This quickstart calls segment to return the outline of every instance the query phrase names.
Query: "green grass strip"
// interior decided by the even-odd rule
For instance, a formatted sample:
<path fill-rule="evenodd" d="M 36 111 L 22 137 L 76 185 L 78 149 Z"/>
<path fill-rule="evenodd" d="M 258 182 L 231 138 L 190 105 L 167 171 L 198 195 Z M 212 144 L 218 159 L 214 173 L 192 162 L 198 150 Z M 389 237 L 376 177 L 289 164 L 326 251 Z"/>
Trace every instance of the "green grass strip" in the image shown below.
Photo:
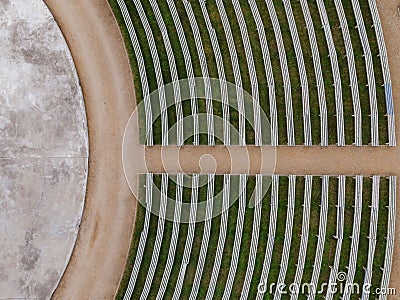
<path fill-rule="evenodd" d="M 329 144 L 337 144 L 337 121 L 336 117 L 335 96 L 333 76 L 331 63 L 330 61 L 328 47 L 321 21 L 318 9 L 316 2 L 312 1 L 311 3 L 309 0 L 308 4 L 310 12 L 313 22 L 320 55 L 321 64 L 324 80 L 326 98 L 327 110 L 328 132 L 328 140 Z"/>

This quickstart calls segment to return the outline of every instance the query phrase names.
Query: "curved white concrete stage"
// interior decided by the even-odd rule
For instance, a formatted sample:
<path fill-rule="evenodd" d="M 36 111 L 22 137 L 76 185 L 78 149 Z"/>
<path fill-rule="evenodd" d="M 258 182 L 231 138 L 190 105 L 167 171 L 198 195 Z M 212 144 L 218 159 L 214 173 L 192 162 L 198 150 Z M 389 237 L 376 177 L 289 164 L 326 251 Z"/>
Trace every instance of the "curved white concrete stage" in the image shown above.
<path fill-rule="evenodd" d="M 87 125 L 83 99 L 76 71 L 69 50 L 61 32 L 48 9 L 41 0 L 0 0 L 0 200 L 0 298 L 50 298 L 58 283 L 67 265 L 73 249 L 81 220 L 86 190 L 88 157 Z"/>

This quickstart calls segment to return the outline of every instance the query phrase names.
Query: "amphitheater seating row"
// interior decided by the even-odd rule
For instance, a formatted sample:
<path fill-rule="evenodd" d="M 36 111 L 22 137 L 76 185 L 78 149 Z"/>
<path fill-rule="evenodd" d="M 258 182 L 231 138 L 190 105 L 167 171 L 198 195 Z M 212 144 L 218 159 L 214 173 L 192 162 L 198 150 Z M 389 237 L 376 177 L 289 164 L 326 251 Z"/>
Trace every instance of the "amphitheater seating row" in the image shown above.
<path fill-rule="evenodd" d="M 379 15 L 376 3 L 376 0 L 368 0 L 369 5 L 373 20 L 373 23 L 375 30 L 377 38 L 383 73 L 384 81 L 385 93 L 387 113 L 388 120 L 389 142 L 389 146 L 396 146 L 395 128 L 394 121 L 394 111 L 392 91 L 392 86 L 390 74 L 386 47 L 383 33 Z"/>
<path fill-rule="evenodd" d="M 226 84 L 226 72 L 224 63 L 231 63 L 236 87 L 236 97 L 239 120 L 238 128 L 240 145 L 245 145 L 247 131 L 245 118 L 251 116 L 254 122 L 254 143 L 259 146 L 266 142 L 275 145 L 279 145 L 278 122 L 282 112 L 277 111 L 276 86 L 270 55 L 270 50 L 259 8 L 260 4 L 253 0 L 248 2 L 257 28 L 258 40 L 250 41 L 249 29 L 244 17 L 242 4 L 235 0 L 232 3 L 236 18 L 228 18 L 224 1 L 215 0 L 229 52 L 229 58 L 223 56 L 220 47 L 222 40 L 216 33 L 207 4 L 201 0 L 199 4 L 208 34 L 220 81 L 223 122 L 223 143 L 230 146 L 231 140 L 229 97 Z M 128 29 L 138 66 L 142 92 L 145 101 L 147 145 L 154 144 L 151 104 L 149 96 L 150 92 L 147 84 L 148 72 L 140 47 L 143 42 L 148 43 L 157 85 L 161 116 L 161 145 L 170 144 L 168 130 L 173 124 L 168 120 L 167 107 L 168 102 L 163 88 L 165 81 L 162 68 L 167 65 L 173 85 L 176 116 L 176 143 L 181 146 L 184 142 L 183 107 L 179 83 L 178 64 L 172 45 L 170 30 L 176 31 L 184 59 L 187 78 L 189 82 L 191 106 L 193 121 L 193 145 L 200 145 L 198 108 L 194 78 L 193 61 L 187 40 L 186 31 L 190 30 L 194 37 L 196 53 L 198 58 L 204 83 L 207 119 L 207 145 L 215 145 L 215 124 L 214 120 L 213 93 L 210 80 L 209 59 L 202 36 L 197 18 L 189 1 L 183 1 L 183 6 L 190 23 L 190 28 L 184 28 L 175 3 L 170 0 L 166 1 L 174 24 L 173 29 L 167 28 L 164 12 L 160 10 L 158 2 L 151 0 L 151 11 L 147 12 L 140 1 L 133 1 L 143 29 L 134 28 L 129 10 L 123 0 L 116 0 L 123 15 L 125 24 Z M 294 89 L 288 66 L 288 59 L 282 34 L 281 26 L 273 0 L 266 0 L 265 4 L 273 27 L 278 53 L 284 92 L 286 135 L 287 145 L 292 146 L 297 144 L 295 120 L 292 98 Z M 318 108 L 310 107 L 308 78 L 312 74 L 307 74 L 301 40 L 290 1 L 283 1 L 300 77 L 302 106 L 303 132 L 304 145 L 312 146 L 311 111 Z M 335 107 L 337 146 L 345 146 L 345 124 L 342 83 L 338 61 L 337 47 L 333 38 L 324 1 L 316 1 L 327 44 L 333 77 Z M 301 0 L 300 2 L 311 48 L 319 104 L 320 126 L 320 144 L 324 146 L 328 145 L 328 120 L 326 92 L 326 84 L 319 51 L 320 46 L 316 38 L 314 25 L 307 1 Z M 374 70 L 371 51 L 363 17 L 358 0 L 351 1 L 364 54 L 368 82 L 371 122 L 371 146 L 379 146 L 378 105 Z M 347 57 L 353 106 L 354 125 L 354 145 L 359 146 L 363 145 L 360 97 L 354 58 L 354 51 L 342 3 L 335 0 L 335 6 L 338 14 Z M 369 0 L 370 10 L 372 14 L 380 54 L 384 80 L 385 96 L 388 124 L 389 146 L 395 146 L 395 136 L 392 91 L 385 44 L 375 1 Z M 260 65 L 255 65 L 253 43 L 260 46 L 267 82 L 271 136 L 270 141 L 263 141 L 262 134 L 263 130 L 260 118 L 261 102 L 266 100 L 260 98 L 260 88 L 264 88 L 259 81 L 256 70 Z M 239 56 L 231 26 L 232 22 L 237 22 L 242 43 L 250 82 L 249 86 L 253 101 L 252 112 L 245 111 L 243 84 Z M 161 61 L 152 27 L 157 26 L 160 31 L 167 58 L 167 64 Z M 138 41 L 137 30 L 144 30 L 146 41 Z M 150 24 L 147 16 L 150 12 L 154 16 L 156 24 Z"/>
<path fill-rule="evenodd" d="M 342 2 L 339 0 L 335 0 L 335 6 L 339 17 L 340 25 L 342 32 L 345 45 L 346 55 L 348 63 L 349 74 L 350 78 L 350 85 L 352 93 L 353 104 L 353 108 L 355 121 L 355 146 L 362 146 L 362 124 L 361 109 L 359 92 L 357 75 L 355 62 L 352 42 L 345 13 Z"/>
<path fill-rule="evenodd" d="M 334 263 L 330 273 L 329 281 L 329 285 L 333 287 L 335 283 L 336 284 L 340 261 L 342 248 L 345 217 L 345 176 L 341 175 L 339 177 L 339 184 L 338 188 L 339 192 L 338 194 L 337 217 L 337 230 L 336 237 L 337 241 L 335 255 Z M 326 299 L 331 300 L 335 294 L 333 289 L 327 289 Z"/>
<path fill-rule="evenodd" d="M 383 290 L 387 290 L 389 286 L 389 282 L 391 271 L 394 246 L 395 234 L 395 229 L 396 207 L 396 176 L 390 176 L 389 179 L 389 208 L 388 206 L 389 214 L 387 241 L 387 244 L 385 256 L 385 261 L 384 266 L 382 270 L 383 271 L 382 280 L 382 286 L 381 284 Z M 380 300 L 386 299 L 386 294 L 382 294 L 378 296 Z"/>
<path fill-rule="evenodd" d="M 129 284 L 126 290 L 125 299 L 130 299 L 134 294 L 143 299 L 150 297 L 151 291 L 157 291 L 157 298 L 163 298 L 171 283 L 173 271 L 176 281 L 172 287 L 174 300 L 185 296 L 181 293 L 190 286 L 190 299 L 196 299 L 200 292 L 207 299 L 218 297 L 225 299 L 232 297 L 234 283 L 240 275 L 242 279 L 242 288 L 239 296 L 243 299 L 253 296 L 261 300 L 265 293 L 261 290 L 255 291 L 256 286 L 274 280 L 278 283 L 286 283 L 289 268 L 295 268 L 294 283 L 300 285 L 304 280 L 307 256 L 314 252 L 312 274 L 309 282 L 312 288 L 309 292 L 308 298 L 315 298 L 322 274 L 328 274 L 330 284 L 336 283 L 340 260 L 347 261 L 347 273 L 346 284 L 353 284 L 356 272 L 364 274 L 364 281 L 357 284 L 371 283 L 372 274 L 381 274 L 381 287 L 387 287 L 391 268 L 394 238 L 396 176 L 389 177 L 387 191 L 380 187 L 381 177 L 372 176 L 371 199 L 363 199 L 363 176 L 355 176 L 353 194 L 347 192 L 345 175 L 335 179 L 329 176 L 315 177 L 307 175 L 302 179 L 298 176 L 271 176 L 271 191 L 264 195 L 265 176 L 258 175 L 254 179 L 254 190 L 250 191 L 246 187 L 249 176 L 239 175 L 238 213 L 230 213 L 236 182 L 231 180 L 237 175 L 223 175 L 223 181 L 216 181 L 216 175 L 193 175 L 191 179 L 190 196 L 190 203 L 194 204 L 190 209 L 190 221 L 186 235 L 180 235 L 183 195 L 184 174 L 172 175 L 176 186 L 171 234 L 169 239 L 164 239 L 166 224 L 166 208 L 171 209 L 168 197 L 169 174 L 157 175 L 147 174 L 145 187 L 146 199 L 146 212 Z M 387 222 L 387 238 L 384 243 L 386 248 L 385 259 L 381 266 L 382 270 L 376 267 L 375 252 L 378 243 L 383 243 L 377 239 L 378 216 Z M 302 205 L 301 240 L 297 250 L 291 253 L 293 247 L 294 218 L 299 201 Z M 319 204 L 319 221 L 316 248 L 310 244 L 310 222 L 311 210 Z M 222 193 L 222 213 L 219 217 L 219 234 L 211 236 L 213 210 L 218 203 L 216 193 Z M 199 202 L 199 189 L 206 189 L 206 217 L 204 222 L 196 223 L 196 209 Z M 351 240 L 344 235 L 345 218 L 348 200 L 354 207 Z M 321 263 L 328 254 L 324 251 L 327 241 L 332 238 L 337 241 L 335 255 L 329 268 Z M 283 231 L 282 223 L 278 221 L 278 212 L 284 208 L 286 213 L 283 245 L 277 245 L 277 225 Z M 361 225 L 361 215 L 366 208 L 370 214 L 370 220 L 365 223 L 369 228 L 368 236 L 363 236 Z M 154 231 L 149 230 L 150 208 L 157 206 L 158 220 Z M 192 248 L 198 225 L 203 228 L 200 250 Z M 228 228 L 228 219 L 235 218 L 235 240 L 227 240 Z M 336 200 L 331 198 L 329 185 L 332 180 L 337 180 L 338 192 Z M 161 177 L 160 194 L 153 193 L 155 176 Z M 359 255 L 368 256 L 365 267 L 360 269 L 356 259 Z M 272 265 L 279 263 L 279 271 L 276 278 L 269 278 Z M 269 206 L 269 221 L 267 228 L 260 221 L 268 219 L 263 213 L 264 206 Z M 243 243 L 244 232 L 252 233 L 247 250 Z M 187 282 L 187 271 L 189 266 L 194 274 L 193 282 Z M 253 195 L 255 199 L 255 207 L 246 209 L 247 202 Z M 161 243 L 168 254 L 164 260 L 160 260 Z M 226 247 L 232 249 L 227 268 L 225 255 Z M 144 265 L 143 260 L 144 253 L 152 253 L 150 261 Z M 250 226 L 244 222 L 245 215 L 251 212 L 252 218 Z M 279 262 L 275 261 L 273 252 L 283 250 Z M 273 294 L 275 299 L 280 299 L 283 291 L 276 289 Z M 216 245 L 215 254 L 208 253 L 210 242 Z M 348 259 L 342 249 L 344 243 L 349 243 Z M 370 240 L 368 247 L 362 246 L 359 242 L 361 238 Z M 267 234 L 266 228 L 269 234 L 265 245 L 260 243 L 261 236 Z M 349 289 L 343 293 L 343 299 L 348 299 L 351 294 Z M 363 200 L 372 202 L 370 209 L 363 206 Z M 178 246 L 183 248 L 182 257 L 177 257 Z M 304 188 L 296 188 L 300 179 L 304 182 Z M 291 293 L 291 299 L 297 299 L 299 293 Z M 336 229 L 333 237 L 328 235 L 332 228 Z M 192 251 L 199 251 L 198 259 L 193 256 Z M 388 202 L 387 214 L 381 212 Z M 329 299 L 334 295 L 328 291 L 325 297 Z M 328 215 L 335 215 L 334 221 L 329 221 Z M 298 261 L 295 265 L 289 264 L 289 259 Z M 200 180 L 202 176 L 207 179 L 206 185 Z M 278 200 L 278 194 L 288 196 Z M 245 268 L 238 266 L 246 260 Z M 145 284 L 137 285 L 138 278 Z M 241 257 L 242 251 L 246 251 L 246 257 Z M 315 189 L 319 190 L 319 196 L 315 196 Z M 149 239 L 149 233 L 156 235 Z M 154 195 L 158 195 L 159 199 L 154 199 Z M 205 283 L 205 274 L 209 274 Z M 221 276 L 223 269 L 226 276 Z M 220 294 L 216 294 L 218 286 Z"/>

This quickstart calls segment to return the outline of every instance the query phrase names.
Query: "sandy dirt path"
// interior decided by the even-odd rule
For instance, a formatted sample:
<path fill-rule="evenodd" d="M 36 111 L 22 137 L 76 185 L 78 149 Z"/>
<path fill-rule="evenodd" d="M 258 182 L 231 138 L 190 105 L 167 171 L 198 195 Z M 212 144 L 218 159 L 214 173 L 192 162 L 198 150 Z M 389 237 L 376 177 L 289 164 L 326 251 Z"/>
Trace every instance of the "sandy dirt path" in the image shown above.
<path fill-rule="evenodd" d="M 308 174 L 319 175 L 338 175 L 342 174 L 351 175 L 361 174 L 366 175 L 400 175 L 394 166 L 400 162 L 400 153 L 397 148 L 383 146 L 379 147 L 354 147 L 350 146 L 342 147 L 306 147 L 300 146 L 292 147 L 278 146 L 276 150 L 276 162 L 275 173 L 280 174 L 293 174 L 304 175 Z M 216 164 L 216 173 L 221 174 L 230 173 L 237 174 L 244 173 L 255 174 L 260 173 L 270 175 L 274 165 L 270 161 L 274 158 L 274 154 L 270 147 L 237 147 L 213 146 L 215 147 L 202 146 L 198 147 L 186 146 L 182 148 L 153 146 L 146 149 L 146 160 L 148 171 L 156 173 L 162 172 L 177 173 L 181 170 L 187 173 L 191 173 L 203 171 L 214 170 Z M 203 155 L 211 155 L 215 161 L 210 159 L 199 162 Z M 173 157 L 176 159 L 173 163 L 168 159 Z"/>
<path fill-rule="evenodd" d="M 89 161 L 89 175 L 86 201 L 80 230 L 73 254 L 65 273 L 54 295 L 54 299 L 112 299 L 115 293 L 122 275 L 131 239 L 136 206 L 124 177 L 121 160 L 121 147 L 124 128 L 134 106 L 134 93 L 129 63 L 119 29 L 106 0 L 45 0 L 59 25 L 71 50 L 82 86 L 88 119 L 90 152 Z"/>

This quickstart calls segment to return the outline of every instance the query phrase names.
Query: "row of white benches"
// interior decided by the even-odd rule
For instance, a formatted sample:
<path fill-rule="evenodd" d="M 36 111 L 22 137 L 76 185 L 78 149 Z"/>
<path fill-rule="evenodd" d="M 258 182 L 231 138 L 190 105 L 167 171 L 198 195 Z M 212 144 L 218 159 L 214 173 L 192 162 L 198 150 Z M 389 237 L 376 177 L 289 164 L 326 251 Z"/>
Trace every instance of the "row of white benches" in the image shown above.
<path fill-rule="evenodd" d="M 182 205 L 183 197 L 182 199 L 183 185 L 183 181 L 184 177 L 183 174 L 177 174 L 176 189 L 176 203 L 174 211 L 174 220 L 173 224 L 172 235 L 166 264 L 157 296 L 158 299 L 163 299 L 164 294 L 166 290 L 169 280 L 171 271 L 174 263 L 176 248 L 178 240 L 181 216 Z"/>
<path fill-rule="evenodd" d="M 295 205 L 295 194 L 296 176 L 291 175 L 289 176 L 288 199 L 287 214 L 286 221 L 286 225 L 284 243 L 281 260 L 280 269 L 278 277 L 277 286 L 281 286 L 284 282 L 288 266 L 290 251 L 292 240 L 293 225 Z M 274 300 L 277 300 L 281 298 L 282 292 L 280 289 L 276 289 L 274 296 Z"/>
<path fill-rule="evenodd" d="M 297 285 L 299 288 L 301 284 L 301 280 L 303 276 L 306 258 L 307 252 L 307 248 L 309 232 L 310 211 L 311 205 L 312 181 L 312 176 L 308 175 L 305 178 L 305 187 L 304 198 L 303 213 L 302 226 L 301 241 L 300 246 L 297 266 L 294 283 L 296 287 Z M 291 295 L 291 300 L 297 299 L 300 291 L 301 290 L 297 289 Z"/>
<path fill-rule="evenodd" d="M 369 241 L 368 260 L 365 272 L 364 282 L 364 286 L 369 286 L 371 283 L 373 264 L 375 253 L 377 237 L 378 216 L 379 210 L 379 192 L 380 180 L 379 176 L 373 176 L 372 202 L 371 209 L 370 224 L 369 235 L 368 237 Z M 369 293 L 367 293 L 363 290 L 361 300 L 365 300 L 369 299 Z"/>
<path fill-rule="evenodd" d="M 271 210 L 270 215 L 269 226 L 268 239 L 264 258 L 263 267 L 261 275 L 260 286 L 265 286 L 267 282 L 270 268 L 271 264 L 273 251 L 276 232 L 276 228 L 278 215 L 278 209 L 279 201 L 278 203 L 279 180 L 279 176 L 273 174 L 272 179 L 271 202 Z M 262 293 L 259 290 L 256 297 L 257 300 L 263 299 L 264 293 Z"/>
<path fill-rule="evenodd" d="M 357 75 L 355 62 L 353 48 L 351 38 L 345 13 L 341 0 L 335 0 L 335 5 L 339 18 L 340 25 L 345 46 L 345 48 L 348 65 L 350 81 L 350 85 L 352 94 L 353 103 L 353 107 L 355 122 L 355 146 L 362 146 L 362 119 L 360 99 L 359 92 Z"/>
<path fill-rule="evenodd" d="M 208 33 L 210 37 L 211 43 L 215 56 L 220 84 L 222 106 L 223 114 L 223 139 L 224 145 L 230 145 L 230 117 L 229 100 L 227 84 L 223 62 L 223 60 L 216 33 L 214 28 L 213 28 L 204 2 L 201 1 L 200 4 L 204 20 L 205 20 Z M 243 124 L 240 130 L 240 141 L 245 141 L 245 129 Z M 190 5 L 186 5 L 188 10 L 192 10 L 191 9 Z"/>
<path fill-rule="evenodd" d="M 314 266 L 312 274 L 311 283 L 311 290 L 308 296 L 308 299 L 315 299 L 316 291 L 318 284 L 318 279 L 319 279 L 322 262 L 323 255 L 324 251 L 325 241 L 327 223 L 328 211 L 328 204 L 329 182 L 329 176 L 322 176 L 322 194 L 320 208 L 321 208 L 320 213 L 320 217 L 318 239 L 315 260 L 313 266 Z"/>
<path fill-rule="evenodd" d="M 295 135 L 294 130 L 293 111 L 292 102 L 291 85 L 290 78 L 287 61 L 286 53 L 283 41 L 280 25 L 273 2 L 272 0 L 265 0 L 272 23 L 276 41 L 277 43 L 281 67 L 282 75 L 284 82 L 284 86 L 286 113 L 287 135 L 288 145 L 291 146 L 295 145 Z"/>
<path fill-rule="evenodd" d="M 245 214 L 246 206 L 246 175 L 241 174 L 240 177 L 239 188 L 240 192 L 239 197 L 239 207 L 235 233 L 235 238 L 232 253 L 232 257 L 228 274 L 227 280 L 224 291 L 222 299 L 226 300 L 230 299 L 231 294 L 239 259 L 241 242 L 243 231 L 244 218 Z"/>
<path fill-rule="evenodd" d="M 353 229 L 351 239 L 352 239 L 350 255 L 349 264 L 347 272 L 346 281 L 345 291 L 343 296 L 343 300 L 350 299 L 352 286 L 356 270 L 357 260 L 357 256 L 359 244 L 360 234 L 360 230 L 362 211 L 362 206 L 363 184 L 363 180 L 362 176 L 356 176 L 355 197 L 354 214 L 353 225 Z"/>
<path fill-rule="evenodd" d="M 208 175 L 207 196 L 207 209 L 205 217 L 204 228 L 202 242 L 194 279 L 190 296 L 189 300 L 196 300 L 197 296 L 200 285 L 201 278 L 203 273 L 205 263 L 210 235 L 211 227 L 214 194 L 214 190 L 215 176 L 213 175 Z"/>
<path fill-rule="evenodd" d="M 207 60 L 205 53 L 199 28 L 193 11 L 189 2 L 184 1 L 185 9 L 190 21 L 191 28 L 194 35 L 195 42 L 197 53 L 199 58 L 202 75 L 204 81 L 206 105 L 207 119 L 208 143 L 208 145 L 215 145 L 214 136 L 214 128 L 212 96 L 212 92 L 208 67 Z"/>
<path fill-rule="evenodd" d="M 300 0 L 301 5 L 306 24 L 306 26 L 310 42 L 316 80 L 319 103 L 321 123 L 321 146 L 328 146 L 328 127 L 327 110 L 325 94 L 325 89 L 321 64 L 319 50 L 316 37 L 314 26 L 308 4 L 307 0 Z"/>
<path fill-rule="evenodd" d="M 243 300 L 247 299 L 254 270 L 257 253 L 258 244 L 260 227 L 261 218 L 262 202 L 263 195 L 262 194 L 263 187 L 262 186 L 263 184 L 262 175 L 256 175 L 255 198 L 255 204 L 253 221 L 252 236 L 249 257 L 245 277 L 240 299 Z"/>
<path fill-rule="evenodd" d="M 382 68 L 384 81 L 385 95 L 388 122 L 389 142 L 389 146 L 396 146 L 395 126 L 394 121 L 394 110 L 391 79 L 387 54 L 386 46 L 383 33 L 379 15 L 376 3 L 376 0 L 368 0 L 369 5 L 373 20 L 374 29 L 377 37 L 379 52 Z"/>
<path fill-rule="evenodd" d="M 165 93 L 164 83 L 161 65 L 157 49 L 155 40 L 150 26 L 143 8 L 140 1 L 134 0 L 134 3 L 139 15 L 144 28 L 147 40 L 149 44 L 151 54 L 155 72 L 156 76 L 159 98 L 161 113 L 162 137 L 162 146 L 168 145 L 168 124 L 167 103 Z M 146 112 L 146 115 L 151 113 L 150 112 Z M 142 59 L 143 57 L 139 58 Z M 149 131 L 149 129 L 146 130 Z"/>
<path fill-rule="evenodd" d="M 271 142 L 272 146 L 277 146 L 279 142 L 278 141 L 278 126 L 276 101 L 275 88 L 275 84 L 270 55 L 268 44 L 265 32 L 263 23 L 257 5 L 254 0 L 249 0 L 249 3 L 254 20 L 256 25 L 263 58 L 265 73 L 267 77 L 268 92 L 270 105 L 270 114 L 271 136 Z"/>
<path fill-rule="evenodd" d="M 332 267 L 329 279 L 329 287 L 333 287 L 336 282 L 339 269 L 340 260 L 341 256 L 341 251 L 343 239 L 344 226 L 345 218 L 345 187 L 346 179 L 344 175 L 339 176 L 338 193 L 337 216 L 337 231 L 336 235 L 337 243 L 336 247 L 334 263 Z M 331 300 L 334 294 L 333 288 L 328 288 L 326 296 L 326 300 Z"/>
<path fill-rule="evenodd" d="M 291 87 L 285 49 L 279 23 L 272 0 L 266 0 L 277 42 L 284 84 L 287 125 L 288 144 L 295 146 Z M 323 1 L 319 0 L 317 2 L 328 46 L 334 78 L 338 141 L 339 146 L 344 146 L 344 124 L 341 82 L 336 51 Z M 302 50 L 290 2 L 283 1 L 297 58 L 302 90 L 305 145 L 312 145 L 308 85 Z M 252 86 L 255 137 L 255 145 L 262 145 L 262 138 L 258 84 L 248 32 L 239 3 L 233 0 L 236 15 L 239 24 Z M 204 81 L 206 100 L 208 139 L 208 145 L 214 145 L 214 131 L 212 94 L 206 57 L 199 29 L 189 1 L 183 2 L 190 21 Z M 177 145 L 183 145 L 183 112 L 175 58 L 167 30 L 157 3 L 151 0 L 151 5 L 163 38 L 169 63 L 172 80 L 177 119 Z M 378 114 L 372 60 L 362 16 L 357 0 L 352 0 L 366 61 L 370 95 L 372 146 L 379 146 L 378 129 Z M 140 1 L 134 1 L 143 25 L 150 48 L 157 80 L 162 122 L 162 145 L 168 145 L 168 124 L 167 107 L 160 62 L 153 34 Z M 350 74 L 355 122 L 355 145 L 362 146 L 361 123 L 361 113 L 352 45 L 343 8 L 339 0 L 335 1 L 344 37 Z M 306 23 L 313 54 L 314 67 L 317 80 L 321 122 L 321 145 L 327 145 L 327 119 L 325 93 L 317 43 L 307 2 L 302 0 L 301 4 Z M 242 83 L 237 55 L 229 22 L 222 1 L 218 0 L 217 3 L 229 48 L 236 83 L 239 114 L 239 144 L 245 145 L 245 113 L 243 99 Z M 272 145 L 278 144 L 275 87 L 269 56 L 268 46 L 257 6 L 253 0 L 249 2 L 258 30 L 270 92 L 271 140 Z M 223 102 L 224 136 L 224 144 L 230 145 L 229 105 L 222 57 L 218 41 L 204 2 L 200 2 L 204 18 L 206 22 L 217 64 L 219 76 L 221 80 L 221 95 Z M 184 53 L 186 70 L 189 81 L 192 111 L 194 123 L 194 144 L 198 146 L 199 140 L 196 95 L 192 62 L 180 19 L 174 3 L 169 0 L 168 4 L 177 30 L 181 47 Z M 142 55 L 138 53 L 141 49 L 134 49 L 137 58 L 145 101 L 147 134 L 147 144 L 152 145 L 153 141 L 151 125 L 151 107 L 147 98 L 148 92 L 147 78 Z M 384 71 L 389 130 L 389 144 L 393 146 L 394 127 L 390 78 L 387 63 L 382 54 L 382 66 Z M 135 48 L 140 48 L 130 18 L 123 1 L 119 0 L 123 14 Z M 385 47 L 382 35 L 376 25 L 380 51 L 385 53 Z M 379 16 L 375 17 L 373 4 L 370 5 L 374 17 L 374 23 L 379 22 Z"/>
<path fill-rule="evenodd" d="M 223 3 L 219 1 L 216 1 L 217 6 L 221 19 L 225 35 L 228 45 L 229 52 L 233 70 L 236 88 L 236 94 L 238 103 L 239 125 L 239 145 L 246 145 L 245 134 L 245 123 L 246 119 L 245 114 L 245 108 L 243 87 L 240 69 L 236 47 L 228 18 L 225 11 Z M 201 4 L 203 15 L 208 15 L 208 13 L 204 2 Z M 211 25 L 208 16 L 207 23 Z M 214 35 L 216 31 L 213 29 Z"/>
<path fill-rule="evenodd" d="M 191 202 L 190 215 L 189 220 L 188 231 L 186 239 L 184 252 L 182 261 L 176 285 L 173 296 L 173 300 L 178 300 L 180 296 L 182 289 L 185 276 L 186 272 L 187 265 L 189 264 L 192 248 L 195 231 L 195 226 L 197 207 L 198 194 L 199 182 L 199 174 L 193 174 L 192 179 Z"/>
<path fill-rule="evenodd" d="M 232 2 L 238 22 L 245 51 L 245 54 L 248 68 L 251 84 L 251 93 L 253 100 L 253 124 L 255 135 L 255 145 L 260 146 L 263 144 L 262 139 L 261 116 L 260 111 L 259 86 L 254 60 L 254 58 L 247 29 L 247 27 L 242 11 L 240 4 L 238 0 L 233 0 Z M 223 0 L 216 0 L 220 3 L 219 7 L 223 8 Z"/>
<path fill-rule="evenodd" d="M 227 231 L 227 223 L 231 191 L 231 175 L 224 175 L 224 188 L 222 192 L 222 211 L 219 238 L 210 281 L 207 292 L 206 299 L 213 299 L 214 293 L 220 270 Z M 167 260 L 156 299 L 162 299 L 167 287 L 175 257 L 176 247 L 178 240 L 181 216 L 184 174 L 177 174 L 176 179 L 176 194 L 172 235 L 169 247 Z M 162 174 L 158 224 L 156 237 L 150 265 L 141 295 L 141 300 L 148 297 L 157 266 L 163 237 L 167 203 L 168 174 Z M 263 175 L 256 176 L 255 203 L 252 237 L 248 262 L 241 298 L 247 299 L 254 269 L 258 245 L 261 216 L 263 181 Z M 190 299 L 196 299 L 204 269 L 210 235 L 214 202 L 214 175 L 207 175 L 207 202 L 206 217 L 202 242 Z M 310 300 L 315 297 L 324 251 L 327 222 L 328 206 L 329 176 L 322 176 L 322 190 L 318 239 L 311 284 L 315 289 L 307 296 Z M 246 201 L 246 175 L 240 175 L 239 190 L 239 208 L 231 264 L 224 292 L 223 299 L 229 299 L 231 294 L 239 257 Z M 190 220 L 184 251 L 173 299 L 179 299 L 184 281 L 187 265 L 189 264 L 194 236 L 199 184 L 199 175 L 193 174 L 191 182 L 192 186 Z M 153 199 L 153 174 L 146 174 L 146 215 L 130 280 L 124 299 L 130 299 L 133 292 L 143 256 L 149 228 L 151 206 L 158 203 L 158 199 Z M 352 286 L 356 268 L 362 208 L 362 194 L 363 176 L 356 176 L 354 216 L 352 242 L 346 285 Z M 285 236 L 279 274 L 278 283 L 283 283 L 286 276 L 292 236 L 296 189 L 296 176 L 289 175 L 288 201 Z M 313 177 L 308 175 L 305 179 L 302 232 L 297 268 L 294 283 L 300 285 L 303 274 L 307 251 L 312 184 Z M 272 175 L 270 222 L 267 244 L 261 277 L 261 283 L 266 283 L 272 258 L 277 220 L 279 181 L 279 175 Z M 389 208 L 387 246 L 382 281 L 382 287 L 388 287 L 393 252 L 395 217 L 396 176 L 389 176 Z M 344 232 L 345 190 L 346 176 L 339 176 L 338 183 L 336 246 L 336 257 L 330 273 L 329 283 L 335 283 L 338 271 Z M 365 273 L 365 283 L 370 283 L 376 241 L 379 204 L 379 176 L 373 176 L 373 184 L 370 226 L 368 263 Z M 348 299 L 351 291 L 346 289 L 342 299 Z M 280 290 L 276 290 L 274 298 L 279 300 L 281 296 Z M 299 293 L 291 293 L 291 300 L 297 299 Z M 326 298 L 331 300 L 332 294 L 329 289 Z M 263 293 L 259 292 L 256 299 L 262 299 Z M 366 293 L 362 299 L 368 299 Z"/>
<path fill-rule="evenodd" d="M 324 32 L 328 46 L 329 56 L 330 58 L 333 75 L 335 95 L 335 102 L 337 122 L 337 146 L 344 146 L 345 144 L 344 121 L 343 110 L 342 87 L 341 83 L 341 79 L 338 61 L 337 54 L 334 42 L 332 35 L 328 17 L 325 6 L 324 2 L 321 0 L 317 0 L 317 4 Z"/>
<path fill-rule="evenodd" d="M 133 292 L 139 272 L 148 236 L 150 218 L 152 209 L 151 210 L 152 204 L 152 199 L 153 197 L 152 192 L 153 174 L 146 174 L 146 210 L 145 219 L 142 232 L 141 233 L 135 259 L 130 278 L 124 297 L 124 300 L 130 300 L 131 296 Z"/>
<path fill-rule="evenodd" d="M 147 76 L 146 69 L 143 56 L 141 49 L 136 32 L 133 25 L 129 12 L 124 1 L 125 0 L 117 0 L 121 12 L 130 37 L 137 61 L 139 70 L 144 104 L 145 108 L 146 128 L 146 144 L 150 146 L 153 145 L 153 139 L 152 118 L 150 97 L 150 93 Z"/>
<path fill-rule="evenodd" d="M 311 123 L 309 96 L 308 83 L 306 70 L 304 61 L 304 57 L 300 40 L 297 29 L 291 5 L 289 0 L 284 0 L 283 2 L 285 10 L 289 25 L 289 27 L 293 42 L 300 76 L 301 87 L 302 91 L 303 116 L 304 122 L 304 142 L 306 146 L 312 146 Z"/>
<path fill-rule="evenodd" d="M 227 231 L 228 219 L 229 206 L 230 188 L 230 175 L 224 174 L 223 196 L 222 209 L 220 229 L 217 248 L 215 255 L 215 258 L 211 275 L 211 277 L 206 296 L 206 299 L 213 299 L 214 294 L 217 281 L 220 270 L 225 243 Z"/>
<path fill-rule="evenodd" d="M 389 204 L 388 208 L 389 212 L 388 231 L 387 238 L 387 243 L 385 255 L 385 261 L 383 269 L 382 282 L 381 286 L 384 291 L 388 289 L 389 285 L 389 281 L 392 268 L 392 262 L 394 246 L 395 234 L 396 205 L 396 182 L 397 180 L 395 176 L 389 176 Z M 379 295 L 379 299 L 382 300 L 386 299 L 386 294 Z"/>
<path fill-rule="evenodd" d="M 147 274 L 146 278 L 140 298 L 142 300 L 147 300 L 153 280 L 158 262 L 164 234 L 165 217 L 167 205 L 168 176 L 168 174 L 162 174 L 161 185 L 160 208 L 159 212 L 159 216 L 157 228 L 157 233 L 152 254 L 150 265 Z"/>
<path fill-rule="evenodd" d="M 375 75 L 374 70 L 372 56 L 367 34 L 362 14 L 358 0 L 352 0 L 353 10 L 355 14 L 358 31 L 363 49 L 366 67 L 369 94 L 371 115 L 371 146 L 378 146 L 379 144 L 378 113 L 376 91 Z"/>

